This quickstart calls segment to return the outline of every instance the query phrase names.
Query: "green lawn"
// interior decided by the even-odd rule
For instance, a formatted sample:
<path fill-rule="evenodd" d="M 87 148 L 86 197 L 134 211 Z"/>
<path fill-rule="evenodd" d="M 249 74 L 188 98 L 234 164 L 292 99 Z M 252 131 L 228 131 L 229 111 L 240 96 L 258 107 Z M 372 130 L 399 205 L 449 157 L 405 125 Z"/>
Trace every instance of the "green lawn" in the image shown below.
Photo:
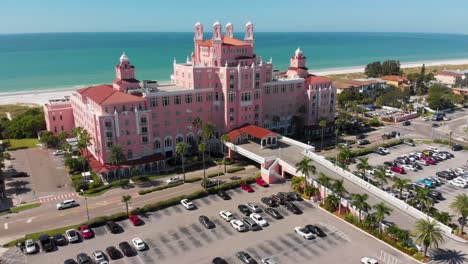
<path fill-rule="evenodd" d="M 9 146 L 8 148 L 9 150 L 13 150 L 29 148 L 36 147 L 38 143 L 39 143 L 37 138 L 27 138 L 25 139 L 10 139 L 4 140 L 4 142 L 6 141 L 8 145 L 8 141 L 9 142 Z"/>
<path fill-rule="evenodd" d="M 31 204 L 20 206 L 10 208 L 10 212 L 12 213 L 16 213 L 26 210 L 38 207 L 42 204 L 38 203 L 34 203 L 32 204 Z"/>

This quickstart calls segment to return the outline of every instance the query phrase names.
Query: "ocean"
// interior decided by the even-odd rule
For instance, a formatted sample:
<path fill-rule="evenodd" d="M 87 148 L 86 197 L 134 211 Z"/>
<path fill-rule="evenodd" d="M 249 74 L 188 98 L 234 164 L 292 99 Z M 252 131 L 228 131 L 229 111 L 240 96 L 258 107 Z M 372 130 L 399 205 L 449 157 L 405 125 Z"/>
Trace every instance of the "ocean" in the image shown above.
<path fill-rule="evenodd" d="M 0 35 L 0 92 L 24 91 L 62 89 L 110 82 L 115 78 L 114 67 L 118 62 L 120 56 L 124 50 L 135 66 L 137 78 L 141 80 L 152 79 L 164 81 L 169 79 L 174 58 L 179 62 L 184 62 L 193 50 L 193 33 L 159 33 L 57 33 Z M 256 54 L 266 61 L 272 56 L 275 69 L 286 69 L 289 64 L 289 58 L 299 46 L 308 58 L 308 67 L 313 70 L 359 66 L 378 60 L 395 59 L 405 62 L 468 59 L 468 35 L 407 33 L 274 33 L 258 32 L 255 36 Z M 243 35 L 239 33 L 235 36 L 242 39 Z"/>

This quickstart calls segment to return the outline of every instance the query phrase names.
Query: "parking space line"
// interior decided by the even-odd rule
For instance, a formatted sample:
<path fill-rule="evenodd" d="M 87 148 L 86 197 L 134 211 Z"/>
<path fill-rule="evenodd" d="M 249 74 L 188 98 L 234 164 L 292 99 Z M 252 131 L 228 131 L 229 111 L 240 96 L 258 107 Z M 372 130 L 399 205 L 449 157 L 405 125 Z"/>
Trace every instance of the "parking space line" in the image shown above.
<path fill-rule="evenodd" d="M 8 228 L 8 223 L 4 223 L 4 229 L 7 230 Z"/>

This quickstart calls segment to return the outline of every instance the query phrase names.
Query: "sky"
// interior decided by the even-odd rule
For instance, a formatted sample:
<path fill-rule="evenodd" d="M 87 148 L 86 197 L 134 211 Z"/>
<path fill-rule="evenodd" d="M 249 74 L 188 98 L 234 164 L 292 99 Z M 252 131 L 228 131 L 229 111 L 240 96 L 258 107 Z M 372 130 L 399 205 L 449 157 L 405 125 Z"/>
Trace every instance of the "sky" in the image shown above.
<path fill-rule="evenodd" d="M 60 32 L 191 32 L 195 23 L 199 21 L 208 29 L 216 21 L 220 21 L 223 25 L 229 22 L 233 23 L 236 31 L 240 31 L 247 21 L 253 21 L 256 31 L 261 32 L 415 32 L 442 33 L 468 33 L 468 0 L 303 0 L 195 0 L 35 0 L 0 0 L 0 34 L 25 33 Z"/>

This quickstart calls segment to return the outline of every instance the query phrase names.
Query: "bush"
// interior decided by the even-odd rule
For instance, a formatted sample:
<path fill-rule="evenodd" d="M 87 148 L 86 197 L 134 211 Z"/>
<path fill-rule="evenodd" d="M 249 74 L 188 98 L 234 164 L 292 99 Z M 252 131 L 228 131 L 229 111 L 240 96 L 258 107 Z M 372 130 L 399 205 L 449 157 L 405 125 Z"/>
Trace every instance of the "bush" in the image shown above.
<path fill-rule="evenodd" d="M 145 190 L 142 190 L 138 192 L 141 195 L 143 195 L 157 191 L 158 191 L 174 187 L 178 186 L 183 184 L 183 182 L 179 182 L 171 184 L 170 184 L 153 188 Z"/>
<path fill-rule="evenodd" d="M 87 190 L 84 191 L 84 194 L 92 194 L 100 192 L 104 190 L 106 190 L 114 187 L 113 185 L 109 184 L 107 185 L 102 186 Z"/>
<path fill-rule="evenodd" d="M 356 217 L 352 214 L 350 212 L 346 212 L 344 216 L 344 220 L 350 223 L 355 224 L 357 221 Z"/>
<path fill-rule="evenodd" d="M 193 178 L 190 178 L 185 180 L 186 183 L 190 183 L 200 181 L 204 178 L 201 177 L 197 177 Z"/>
<path fill-rule="evenodd" d="M 235 167 L 237 168 L 232 168 L 227 170 L 228 173 L 233 173 L 244 170 L 246 169 L 243 167 Z"/>
<path fill-rule="evenodd" d="M 373 153 L 374 149 L 378 147 L 382 147 L 386 148 L 401 144 L 403 143 L 403 140 L 399 139 L 397 140 L 395 140 L 387 142 L 384 144 L 380 144 L 376 146 L 372 147 L 369 147 L 357 150 L 352 152 L 354 156 L 361 156 Z"/>
<path fill-rule="evenodd" d="M 133 182 L 148 181 L 149 181 L 149 180 L 148 176 L 144 175 L 140 175 L 142 176 L 135 176 L 131 178 L 132 183 Z"/>
<path fill-rule="evenodd" d="M 220 172 L 216 173 L 212 173 L 207 175 L 208 178 L 211 178 L 219 176 L 224 175 L 224 172 Z"/>

